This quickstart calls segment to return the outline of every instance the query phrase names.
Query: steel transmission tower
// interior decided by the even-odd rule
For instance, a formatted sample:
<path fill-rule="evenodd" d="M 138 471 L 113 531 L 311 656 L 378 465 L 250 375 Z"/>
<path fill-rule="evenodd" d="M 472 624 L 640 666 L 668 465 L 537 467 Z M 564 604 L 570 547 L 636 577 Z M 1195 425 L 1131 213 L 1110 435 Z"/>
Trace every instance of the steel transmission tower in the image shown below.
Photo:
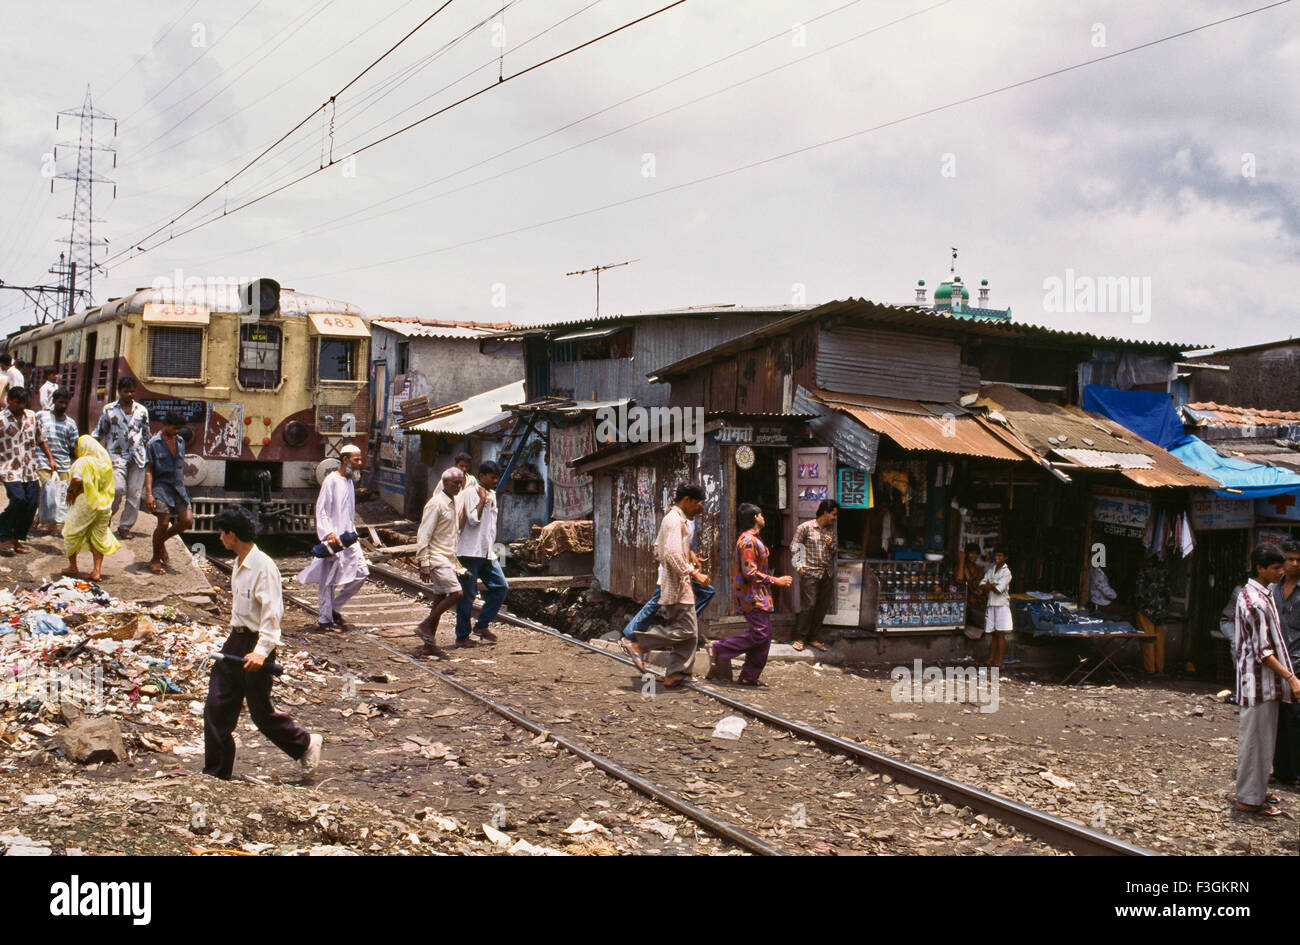
<path fill-rule="evenodd" d="M 89 304 L 93 304 L 92 281 L 95 249 L 107 246 L 107 239 L 95 239 L 94 224 L 105 222 L 94 215 L 94 184 L 114 184 L 112 195 L 116 196 L 116 184 L 112 179 L 95 174 L 95 151 L 112 154 L 112 166 L 116 168 L 116 153 L 113 147 L 94 144 L 95 121 L 114 121 L 113 135 L 117 133 L 116 118 L 92 107 L 89 84 L 81 108 L 59 111 L 56 116 L 56 131 L 61 117 L 78 117 L 81 123 L 78 142 L 60 142 L 53 147 L 56 164 L 58 147 L 75 148 L 77 156 L 75 170 L 56 171 L 55 178 L 75 181 L 72 213 L 59 217 L 72 222 L 67 243 L 67 263 L 70 270 L 71 282 L 69 301 L 77 294 L 84 294 Z M 82 289 L 76 286 L 79 275 L 83 283 Z"/>

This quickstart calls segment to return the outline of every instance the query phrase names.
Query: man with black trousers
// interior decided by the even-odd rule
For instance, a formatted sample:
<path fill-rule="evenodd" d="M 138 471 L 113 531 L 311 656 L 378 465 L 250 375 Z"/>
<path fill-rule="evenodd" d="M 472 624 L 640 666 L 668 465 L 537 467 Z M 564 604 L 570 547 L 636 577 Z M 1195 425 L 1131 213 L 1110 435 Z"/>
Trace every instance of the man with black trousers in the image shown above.
<path fill-rule="evenodd" d="M 204 773 L 228 781 L 232 776 L 236 750 L 233 734 L 244 702 L 255 725 L 270 741 L 299 763 L 303 779 L 311 777 L 319 763 L 323 738 L 318 734 L 309 734 L 287 714 L 275 710 L 271 701 L 272 675 L 264 664 L 273 662 L 280 639 L 283 608 L 280 572 L 274 562 L 254 544 L 255 525 L 240 509 L 226 509 L 216 516 L 214 523 L 223 545 L 238 556 L 231 577 L 232 614 L 230 634 L 220 652 L 242 659 L 242 664 L 232 659 L 214 659 L 204 713 L 205 749 Z"/>

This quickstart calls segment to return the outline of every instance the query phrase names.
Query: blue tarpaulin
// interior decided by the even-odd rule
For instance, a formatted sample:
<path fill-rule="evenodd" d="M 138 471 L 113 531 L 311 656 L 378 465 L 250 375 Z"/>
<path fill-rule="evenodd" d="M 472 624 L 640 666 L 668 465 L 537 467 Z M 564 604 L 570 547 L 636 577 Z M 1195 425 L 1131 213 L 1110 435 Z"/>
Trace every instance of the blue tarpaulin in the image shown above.
<path fill-rule="evenodd" d="M 1123 390 L 1097 385 L 1089 385 L 1084 388 L 1083 409 L 1103 415 L 1167 451 L 1190 440 L 1168 394 L 1141 390 Z"/>
<path fill-rule="evenodd" d="M 1217 480 L 1232 491 L 1216 491 L 1217 495 L 1242 498 L 1264 498 L 1300 489 L 1300 474 L 1280 468 L 1262 465 L 1221 455 L 1199 438 L 1191 437 L 1189 442 L 1169 451 L 1181 462 Z"/>
<path fill-rule="evenodd" d="M 1222 483 L 1227 490 L 1214 490 L 1220 496 L 1244 498 L 1264 498 L 1300 489 L 1300 474 L 1283 469 L 1222 456 L 1202 440 L 1186 433 L 1169 396 L 1165 393 L 1135 390 L 1120 390 L 1098 385 L 1088 385 L 1084 390 L 1084 409 L 1101 414 L 1172 453 L 1180 462 Z"/>

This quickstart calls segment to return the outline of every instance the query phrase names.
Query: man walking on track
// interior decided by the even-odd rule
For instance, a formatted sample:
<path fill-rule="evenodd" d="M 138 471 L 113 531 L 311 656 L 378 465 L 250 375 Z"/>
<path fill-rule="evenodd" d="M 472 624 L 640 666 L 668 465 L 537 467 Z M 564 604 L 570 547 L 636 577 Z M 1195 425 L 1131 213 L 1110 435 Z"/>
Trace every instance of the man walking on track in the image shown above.
<path fill-rule="evenodd" d="M 671 654 L 664 676 L 664 688 L 676 688 L 691 680 L 694 656 L 699 643 L 692 582 L 708 585 L 708 577 L 697 571 L 691 563 L 687 522 L 696 516 L 703 505 L 704 491 L 698 484 L 681 484 L 676 491 L 674 504 L 663 518 L 654 546 L 656 559 L 663 565 L 659 604 L 666 621 L 664 625 L 638 631 L 634 641 L 624 641 L 638 668 L 645 673 L 644 654 L 653 650 L 668 650 Z"/>
<path fill-rule="evenodd" d="M 457 467 L 450 467 L 443 473 L 440 483 L 442 491 L 434 493 L 426 504 L 417 536 L 419 565 L 422 580 L 431 586 L 433 593 L 431 611 L 415 630 L 424 643 L 420 655 L 442 658 L 446 654 L 436 645 L 436 632 L 441 616 L 460 601 L 463 593 L 460 577 L 462 568 L 456 556 L 462 511 L 455 499 L 466 483 L 466 474 Z M 468 629 L 463 639 L 457 634 L 456 646 L 464 648 L 478 645 L 468 637 Z"/>
<path fill-rule="evenodd" d="M 355 540 L 355 481 L 360 475 L 363 463 L 360 447 L 350 444 L 340 450 L 341 462 L 340 467 L 326 476 L 316 503 L 316 522 L 318 538 L 331 549 L 338 549 L 331 556 L 316 559 L 296 577 L 300 584 L 319 584 L 317 631 L 327 631 L 348 629 L 341 609 L 363 585 L 369 573 L 367 563 L 359 542 Z M 353 543 L 345 546 L 342 535 L 352 533 Z"/>
<path fill-rule="evenodd" d="M 456 636 L 458 644 L 470 639 L 472 608 L 480 578 L 485 588 L 483 607 L 472 631 L 486 642 L 496 642 L 497 636 L 488 628 L 506 599 L 508 584 L 495 552 L 498 512 L 496 487 L 501 474 L 501 467 L 491 460 L 480 464 L 478 482 L 473 486 L 466 485 L 457 498 L 463 520 L 457 544 L 457 557 L 465 572 L 460 577 L 462 595 L 456 606 Z"/>
<path fill-rule="evenodd" d="M 273 662 L 280 639 L 283 608 L 280 572 L 274 562 L 254 544 L 255 528 L 251 519 L 240 509 L 226 509 L 213 520 L 223 545 L 238 556 L 231 575 L 231 632 L 220 652 L 238 659 L 214 659 L 204 711 L 205 756 L 204 773 L 228 781 L 232 776 L 236 750 L 233 734 L 244 702 L 257 729 L 299 764 L 303 777 L 310 777 L 318 766 L 323 738 L 300 727 L 288 714 L 276 711 L 271 701 L 272 674 L 265 664 Z"/>

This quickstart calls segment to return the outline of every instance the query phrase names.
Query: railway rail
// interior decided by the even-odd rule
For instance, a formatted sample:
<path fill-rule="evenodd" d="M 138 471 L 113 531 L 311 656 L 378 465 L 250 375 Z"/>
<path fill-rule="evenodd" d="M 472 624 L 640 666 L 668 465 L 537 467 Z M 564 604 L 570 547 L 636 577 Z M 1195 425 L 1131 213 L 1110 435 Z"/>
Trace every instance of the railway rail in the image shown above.
<path fill-rule="evenodd" d="M 393 568 L 371 562 L 371 580 L 348 609 L 363 614 L 359 622 L 376 625 L 374 630 L 355 630 L 356 634 L 393 657 L 402 659 L 513 724 L 551 741 L 643 794 L 696 822 L 703 828 L 756 854 L 777 855 L 815 850 L 818 831 L 808 831 L 801 848 L 793 851 L 769 842 L 717 812 L 706 809 L 658 782 L 644 770 L 662 766 L 662 755 L 645 751 L 637 761 L 617 760 L 613 755 L 632 755 L 637 740 L 606 736 L 594 725 L 583 739 L 561 735 L 535 717 L 554 710 L 554 697 L 544 685 L 545 695 L 510 693 L 510 705 L 493 692 L 491 675 L 482 675 L 473 687 L 463 680 L 464 670 L 444 671 L 397 648 L 375 635 L 382 630 L 407 634 L 424 615 L 423 607 L 410 608 L 427 595 L 427 588 L 416 579 Z M 771 737 L 757 738 L 745 733 L 760 758 L 772 757 L 775 739 L 794 738 L 821 748 L 825 758 L 845 758 L 889 781 L 944 799 L 947 803 L 983 815 L 1058 851 L 1082 855 L 1156 855 L 1153 851 L 914 765 L 736 698 L 712 686 L 696 682 L 686 685 L 693 693 L 757 720 Z M 635 664 L 623 656 L 502 610 L 499 621 L 547 637 L 629 667 Z M 842 832 L 868 822 L 854 812 L 854 806 L 819 797 L 824 806 L 815 819 Z M 674 733 L 690 724 L 689 708 L 680 703 L 675 713 L 650 723 Z M 285 594 L 292 603 L 314 614 L 315 603 Z M 762 786 L 764 797 L 790 784 L 779 780 Z M 598 672 L 586 680 L 587 691 L 597 691 L 602 680 Z M 764 825 L 772 832 L 790 836 L 768 818 Z M 212 563 L 228 574 L 229 563 L 210 556 Z M 605 721 L 618 715 L 618 704 L 612 701 Z M 694 746 L 687 737 L 680 740 L 682 750 L 689 753 Z M 603 740 L 614 750 L 601 751 Z M 535 705 L 517 705 L 532 699 Z"/>

